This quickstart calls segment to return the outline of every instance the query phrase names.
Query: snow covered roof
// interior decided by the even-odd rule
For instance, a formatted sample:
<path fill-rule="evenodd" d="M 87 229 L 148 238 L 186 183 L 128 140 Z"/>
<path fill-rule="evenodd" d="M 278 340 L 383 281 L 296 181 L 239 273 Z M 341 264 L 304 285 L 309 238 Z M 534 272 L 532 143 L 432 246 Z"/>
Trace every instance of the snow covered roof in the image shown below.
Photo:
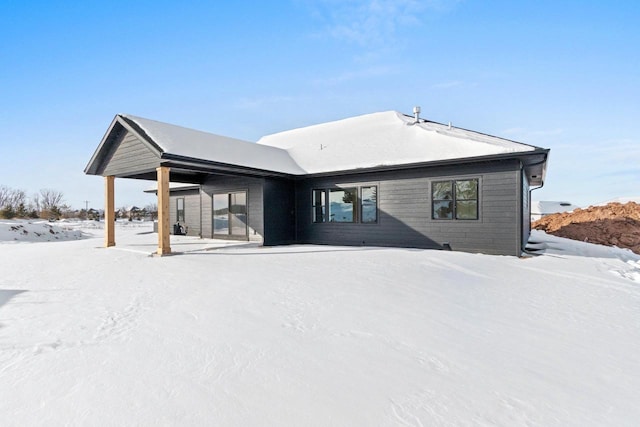
<path fill-rule="evenodd" d="M 413 117 L 409 117 L 395 111 L 385 111 L 301 128 L 265 136 L 258 141 L 259 145 L 275 147 L 286 150 L 294 161 L 307 173 L 317 173 L 383 166 L 408 164 L 513 153 L 522 153 L 535 151 L 536 147 L 480 133 L 422 120 L 416 124 Z"/>
<path fill-rule="evenodd" d="M 532 201 L 531 208 L 531 214 L 537 214 L 546 215 L 555 213 L 566 212 L 570 212 L 580 207 L 572 204 L 572 203 L 564 201 Z"/>
<path fill-rule="evenodd" d="M 383 167 L 393 167 L 440 162 L 454 162 L 460 159 L 474 160 L 513 155 L 525 160 L 532 185 L 540 185 L 544 178 L 548 150 L 489 135 L 424 120 L 415 123 L 414 118 L 395 111 L 386 111 L 285 131 L 263 137 L 256 143 L 196 130 L 126 114 L 118 114 L 85 170 L 88 174 L 101 174 L 110 160 L 109 154 L 115 144 L 119 144 L 119 134 L 123 127 L 137 134 L 158 158 L 157 166 L 168 163 L 173 168 L 182 168 L 183 173 L 223 169 L 232 172 L 287 175 L 291 176 L 352 171 Z M 151 174 L 148 163 L 145 170 L 127 170 L 120 175 Z"/>
<path fill-rule="evenodd" d="M 304 173 L 291 158 L 286 151 L 242 140 L 187 128 L 126 114 L 119 115 L 133 122 L 166 154 L 170 154 L 196 159 L 206 160 L 233 165 L 292 174 L 300 174 Z"/>

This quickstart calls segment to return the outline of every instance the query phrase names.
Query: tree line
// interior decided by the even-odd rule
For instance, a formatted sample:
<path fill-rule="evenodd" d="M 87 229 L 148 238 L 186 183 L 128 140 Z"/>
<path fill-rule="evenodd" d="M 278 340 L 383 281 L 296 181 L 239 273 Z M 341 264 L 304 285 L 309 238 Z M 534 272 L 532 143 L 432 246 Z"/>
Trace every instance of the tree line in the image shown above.
<path fill-rule="evenodd" d="M 54 189 L 43 189 L 29 197 L 27 195 L 25 191 L 18 189 L 13 189 L 1 184 L 0 189 L 0 216 L 6 219 L 17 218 L 33 218 L 58 219 L 62 216 L 63 212 L 70 209 L 64 202 L 62 192 Z"/>
<path fill-rule="evenodd" d="M 65 203 L 63 192 L 46 188 L 28 197 L 25 191 L 8 187 L 0 184 L 0 218 L 8 219 L 19 218 L 29 218 L 34 219 L 39 218 L 49 220 L 58 220 L 62 218 L 74 218 L 94 220 L 100 220 L 103 216 L 102 212 L 94 209 L 85 209 L 75 210 Z M 121 208 L 116 212 L 117 217 L 131 220 L 138 219 L 155 219 L 157 215 L 157 204 L 150 204 L 144 208 L 133 207 L 133 209 Z"/>

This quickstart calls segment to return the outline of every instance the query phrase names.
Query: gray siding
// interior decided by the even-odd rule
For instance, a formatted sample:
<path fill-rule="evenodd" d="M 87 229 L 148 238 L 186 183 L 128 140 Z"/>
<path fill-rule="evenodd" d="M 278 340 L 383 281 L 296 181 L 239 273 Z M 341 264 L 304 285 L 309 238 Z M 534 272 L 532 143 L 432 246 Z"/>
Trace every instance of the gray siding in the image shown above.
<path fill-rule="evenodd" d="M 200 221 L 201 217 L 201 207 L 200 203 L 201 199 L 199 190 L 175 191 L 175 190 L 171 192 L 169 209 L 170 217 L 171 233 L 173 233 L 173 226 L 177 221 L 177 198 L 185 198 L 185 222 L 180 224 L 187 227 L 187 235 L 192 236 L 201 236 L 201 225 Z"/>
<path fill-rule="evenodd" d="M 264 180 L 260 178 L 237 177 L 220 175 L 211 175 L 202 186 L 201 198 L 202 202 L 202 237 L 212 238 L 212 197 L 214 193 L 219 193 L 239 191 L 247 191 L 248 203 L 247 209 L 249 232 L 249 241 L 263 242 L 264 228 L 263 191 Z"/>
<path fill-rule="evenodd" d="M 106 166 L 103 172 L 104 176 L 112 175 L 117 176 L 154 170 L 160 166 L 160 159 L 148 146 L 131 133 L 127 131 L 120 142 L 116 147 L 112 154 L 105 160 Z"/>
<path fill-rule="evenodd" d="M 264 245 L 274 245 L 295 243 L 295 186 L 293 181 L 267 178 L 264 184 L 264 202 L 265 208 L 264 213 L 265 233 Z"/>
<path fill-rule="evenodd" d="M 427 168 L 346 176 L 327 177 L 301 180 L 296 185 L 297 213 L 297 233 L 299 242 L 323 244 L 370 245 L 433 248 L 441 248 L 446 241 L 455 250 L 496 254 L 520 255 L 521 230 L 518 222 L 522 211 L 519 204 L 521 193 L 519 162 L 511 161 L 451 167 Z M 315 188 L 329 188 L 337 184 L 341 186 L 374 184 L 378 186 L 378 224 L 326 223 L 312 224 L 311 191 Z M 431 183 L 436 180 L 479 178 L 479 220 L 435 220 L 431 218 Z"/>
<path fill-rule="evenodd" d="M 521 174 L 522 186 L 522 231 L 521 249 L 524 250 L 528 241 L 530 235 L 531 227 L 531 218 L 530 195 L 530 188 L 528 180 L 524 169 Z"/>

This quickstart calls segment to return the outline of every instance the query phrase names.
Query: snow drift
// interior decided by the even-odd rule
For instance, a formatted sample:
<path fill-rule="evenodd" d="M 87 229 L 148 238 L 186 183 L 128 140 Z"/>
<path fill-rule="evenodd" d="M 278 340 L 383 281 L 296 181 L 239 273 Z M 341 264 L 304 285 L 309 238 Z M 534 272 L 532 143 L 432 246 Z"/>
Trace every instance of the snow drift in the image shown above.
<path fill-rule="evenodd" d="M 0 411 L 3 425 L 139 425 L 416 426 L 437 425 L 559 426 L 634 425 L 640 417 L 637 399 L 640 386 L 640 257 L 629 251 L 567 240 L 535 231 L 533 236 L 541 256 L 525 258 L 394 248 L 310 246 L 256 247 L 222 247 L 219 242 L 172 235 L 172 246 L 190 248 L 184 255 L 162 258 L 149 257 L 157 236 L 148 228 L 118 226 L 115 248 L 101 249 L 102 230 L 84 228 L 85 240 L 0 245 Z"/>

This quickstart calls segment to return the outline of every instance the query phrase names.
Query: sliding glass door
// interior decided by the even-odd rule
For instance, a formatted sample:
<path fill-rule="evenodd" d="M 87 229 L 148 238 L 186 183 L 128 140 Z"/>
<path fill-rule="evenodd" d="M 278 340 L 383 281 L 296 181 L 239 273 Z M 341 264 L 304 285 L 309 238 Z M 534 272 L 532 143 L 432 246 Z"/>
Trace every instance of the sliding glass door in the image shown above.
<path fill-rule="evenodd" d="M 213 231 L 214 237 L 239 238 L 246 238 L 248 234 L 247 217 L 247 194 L 244 190 L 239 192 L 213 194 Z"/>
<path fill-rule="evenodd" d="M 213 231 L 214 235 L 226 235 L 230 234 L 228 217 L 229 217 L 229 194 L 213 194 Z"/>
<path fill-rule="evenodd" d="M 247 201 L 246 192 L 229 193 L 230 202 L 229 215 L 229 222 L 231 226 L 230 233 L 232 235 L 243 236 L 247 236 Z"/>

